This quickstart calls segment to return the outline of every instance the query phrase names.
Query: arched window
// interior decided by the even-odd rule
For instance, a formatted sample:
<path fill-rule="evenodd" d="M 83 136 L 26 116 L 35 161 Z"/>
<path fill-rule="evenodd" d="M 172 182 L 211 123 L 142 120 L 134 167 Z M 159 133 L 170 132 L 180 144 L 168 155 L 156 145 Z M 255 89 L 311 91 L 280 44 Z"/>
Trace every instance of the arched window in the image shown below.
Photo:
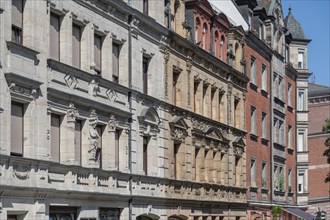
<path fill-rule="evenodd" d="M 198 44 L 199 42 L 199 32 L 200 22 L 199 18 L 196 18 L 195 25 L 195 43 Z"/>
<path fill-rule="evenodd" d="M 203 48 L 203 49 L 207 49 L 206 46 L 206 40 L 207 30 L 208 32 L 207 28 L 207 24 L 205 23 L 203 24 L 202 35 L 202 40 L 203 46 L 202 44 Z"/>
<path fill-rule="evenodd" d="M 219 56 L 220 60 L 223 60 L 225 57 L 225 50 L 224 52 L 225 48 L 224 43 L 225 45 L 225 40 L 224 36 L 221 36 L 220 43 L 220 58 Z"/>
<path fill-rule="evenodd" d="M 219 34 L 217 30 L 215 33 L 215 35 L 214 40 L 215 38 L 214 43 L 214 56 L 218 57 L 216 56 L 218 56 L 218 52 L 219 50 L 218 49 L 219 45 L 218 47 L 219 38 L 218 40 L 219 36 Z"/>

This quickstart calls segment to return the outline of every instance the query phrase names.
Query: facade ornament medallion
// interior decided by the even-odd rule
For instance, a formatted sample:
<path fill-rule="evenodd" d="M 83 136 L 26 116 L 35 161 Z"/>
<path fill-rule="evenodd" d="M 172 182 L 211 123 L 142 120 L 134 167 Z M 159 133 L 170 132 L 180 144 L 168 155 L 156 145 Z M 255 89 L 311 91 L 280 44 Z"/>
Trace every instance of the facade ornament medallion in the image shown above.
<path fill-rule="evenodd" d="M 76 78 L 73 74 L 67 74 L 64 78 L 65 81 L 67 86 L 71 89 L 74 89 L 78 87 L 78 82 Z"/>

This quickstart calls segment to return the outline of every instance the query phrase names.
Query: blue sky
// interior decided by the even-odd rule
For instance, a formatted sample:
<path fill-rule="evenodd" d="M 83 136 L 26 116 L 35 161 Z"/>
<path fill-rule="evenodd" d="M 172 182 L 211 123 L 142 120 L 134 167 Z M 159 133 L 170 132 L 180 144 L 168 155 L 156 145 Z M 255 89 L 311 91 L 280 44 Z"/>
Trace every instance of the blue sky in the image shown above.
<path fill-rule="evenodd" d="M 282 0 L 282 4 L 284 16 L 288 15 L 288 9 L 291 5 L 292 10 L 291 12 L 303 27 L 307 38 L 312 39 L 312 41 L 308 47 L 308 63 L 309 71 L 313 73 L 309 81 L 311 82 L 315 81 L 315 83 L 323 85 L 330 86 L 330 59 L 329 55 L 330 47 L 329 41 L 330 41 L 329 31 L 330 27 L 329 21 L 330 7 L 330 0 Z"/>

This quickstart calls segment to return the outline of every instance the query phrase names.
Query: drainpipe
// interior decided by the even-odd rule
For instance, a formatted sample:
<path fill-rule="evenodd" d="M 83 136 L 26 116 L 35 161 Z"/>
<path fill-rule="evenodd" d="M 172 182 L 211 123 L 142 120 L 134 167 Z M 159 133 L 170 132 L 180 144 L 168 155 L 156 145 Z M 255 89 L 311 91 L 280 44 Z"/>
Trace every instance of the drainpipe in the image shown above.
<path fill-rule="evenodd" d="M 269 86 L 270 92 L 269 90 L 270 98 L 270 108 L 271 112 L 270 116 L 271 118 L 270 123 L 271 121 L 270 128 L 270 191 L 271 189 L 270 198 L 271 204 L 273 204 L 273 122 L 274 124 L 273 116 L 274 118 L 273 111 L 273 96 L 272 89 L 273 82 L 273 67 L 272 69 L 273 61 L 273 54 L 271 55 L 270 75 Z"/>
<path fill-rule="evenodd" d="M 129 179 L 129 189 L 130 197 L 128 202 L 129 208 L 129 220 L 132 220 L 132 169 L 132 121 L 133 123 L 132 116 L 132 25 L 133 15 L 129 15 L 128 20 L 129 25 L 128 36 L 128 66 L 129 74 L 128 85 L 130 92 L 129 90 L 128 97 L 129 105 L 129 109 L 131 116 L 129 120 L 129 129 L 128 154 L 128 164 L 130 176 Z M 130 5 L 132 0 L 128 0 L 128 4 Z"/>

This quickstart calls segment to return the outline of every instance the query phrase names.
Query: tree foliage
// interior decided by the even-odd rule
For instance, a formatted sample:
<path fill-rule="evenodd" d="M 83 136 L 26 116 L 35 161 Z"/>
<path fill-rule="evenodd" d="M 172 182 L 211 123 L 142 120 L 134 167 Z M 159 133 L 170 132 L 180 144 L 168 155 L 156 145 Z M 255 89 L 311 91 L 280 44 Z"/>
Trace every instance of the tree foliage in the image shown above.
<path fill-rule="evenodd" d="M 327 161 L 330 165 L 330 137 L 328 137 L 325 142 L 326 150 L 322 153 L 324 154 L 322 155 L 327 157 Z M 325 122 L 324 126 L 323 127 L 323 132 L 328 133 L 330 133 L 330 118 L 328 118 Z M 325 180 L 325 182 L 330 182 L 330 172 L 329 172 Z"/>

